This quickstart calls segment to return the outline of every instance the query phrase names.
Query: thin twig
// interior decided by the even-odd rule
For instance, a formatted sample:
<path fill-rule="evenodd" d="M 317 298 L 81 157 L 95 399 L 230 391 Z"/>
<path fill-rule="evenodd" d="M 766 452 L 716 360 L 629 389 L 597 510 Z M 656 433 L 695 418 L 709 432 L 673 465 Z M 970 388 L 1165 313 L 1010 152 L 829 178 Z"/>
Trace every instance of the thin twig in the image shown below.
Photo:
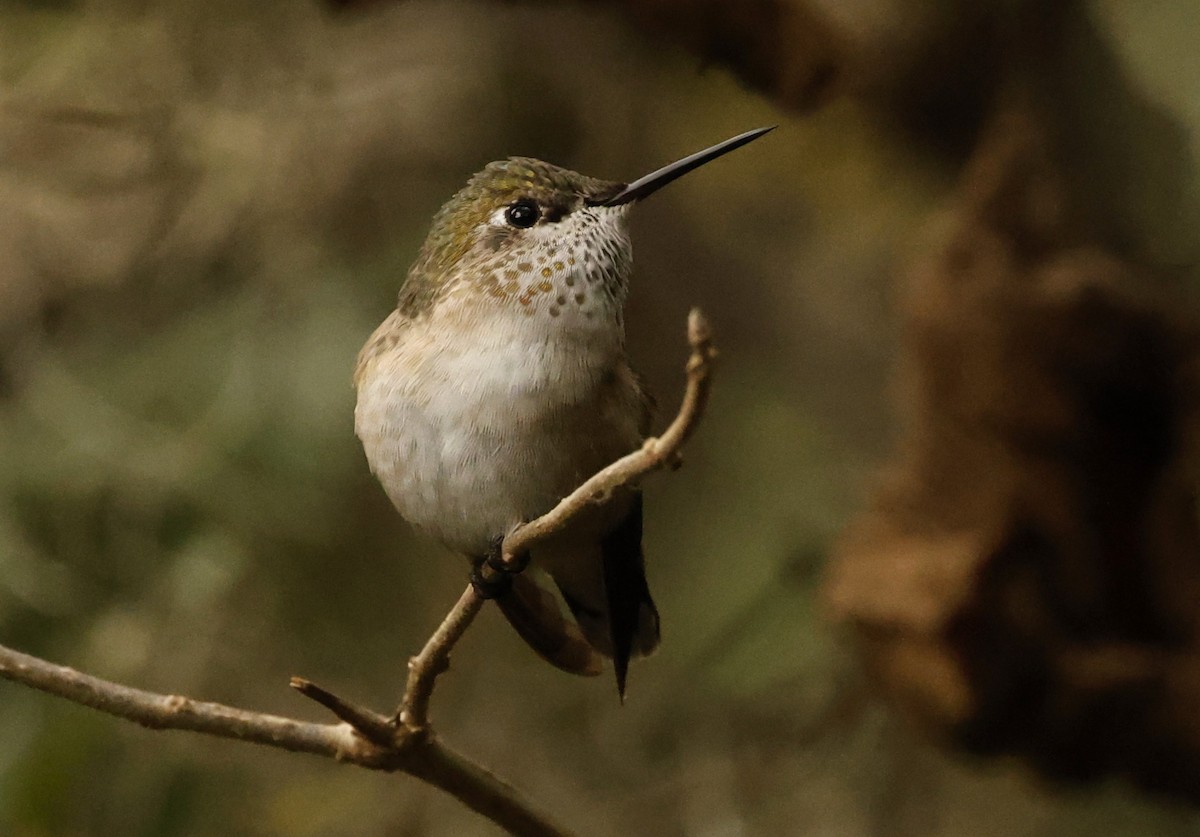
<path fill-rule="evenodd" d="M 429 727 L 429 708 L 436 677 L 448 668 L 450 653 L 485 603 L 472 586 L 467 588 L 420 653 L 410 660 L 405 695 L 395 718 L 390 719 L 349 702 L 303 678 L 293 678 L 291 686 L 332 712 L 342 723 L 319 724 L 234 708 L 175 695 L 158 694 L 107 681 L 0 646 L 0 678 L 20 683 L 153 729 L 180 729 L 329 757 L 371 769 L 406 773 L 441 789 L 511 833 L 525 837 L 563 837 L 570 833 L 536 810 L 518 791 L 478 764 L 444 745 Z M 660 437 L 647 439 L 641 448 L 600 471 L 540 518 L 515 528 L 502 542 L 501 559 L 516 567 L 515 558 L 564 528 L 590 505 L 605 502 L 615 491 L 636 485 L 647 473 L 677 464 L 681 447 L 693 432 L 707 404 L 714 351 L 707 322 L 699 310 L 692 310 L 687 326 L 691 353 L 687 367 L 687 387 L 679 413 Z M 496 574 L 485 565 L 482 572 Z"/>
<path fill-rule="evenodd" d="M 0 677 L 20 683 L 153 729 L 181 729 L 357 762 L 362 752 L 360 743 L 349 726 L 310 723 L 228 707 L 220 704 L 197 701 L 182 696 L 158 694 L 107 681 L 5 647 L 0 645 Z"/>
<path fill-rule="evenodd" d="M 562 500 L 547 514 L 515 528 L 504 540 L 501 553 L 503 561 L 511 564 L 538 543 L 566 528 L 570 521 L 591 505 L 605 503 L 613 492 L 621 488 L 633 486 L 649 473 L 670 466 L 676 462 L 683 445 L 691 436 L 703 415 L 709 396 L 713 363 L 717 354 L 713 346 L 709 324 L 700 309 L 692 309 L 688 321 L 688 337 L 691 353 L 686 367 L 687 385 L 679 413 L 661 436 L 647 438 L 641 448 L 623 457 L 600 471 Z"/>
<path fill-rule="evenodd" d="M 387 718 L 370 710 L 354 704 L 303 678 L 293 677 L 290 682 L 290 686 L 306 697 L 319 703 L 370 741 L 381 747 L 391 747 L 396 745 L 396 728 Z"/>
<path fill-rule="evenodd" d="M 517 790 L 471 760 L 448 747 L 432 734 L 414 735 L 402 730 L 388 746 L 379 746 L 349 723 L 325 724 L 306 722 L 187 698 L 144 691 L 101 679 L 0 646 L 0 678 L 11 680 L 153 729 L 177 729 L 251 742 L 290 751 L 318 755 L 376 770 L 407 773 L 452 795 L 468 807 L 514 834 L 531 837 L 566 837 L 572 833 L 543 814 Z M 303 692 L 313 698 L 310 689 Z"/>
<path fill-rule="evenodd" d="M 412 731 L 422 730 L 428 727 L 428 708 L 437 676 L 449 667 L 449 656 L 451 651 L 481 609 L 484 601 L 472 585 L 468 585 L 458 601 L 418 655 L 410 659 L 406 689 L 397 717 L 398 721 Z"/>

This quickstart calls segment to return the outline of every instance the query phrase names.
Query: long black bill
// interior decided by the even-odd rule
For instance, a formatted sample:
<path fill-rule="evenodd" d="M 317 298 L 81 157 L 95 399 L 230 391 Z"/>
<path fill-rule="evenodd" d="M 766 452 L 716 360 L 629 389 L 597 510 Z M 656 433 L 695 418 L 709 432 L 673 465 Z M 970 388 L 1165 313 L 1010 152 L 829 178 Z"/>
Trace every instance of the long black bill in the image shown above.
<path fill-rule="evenodd" d="M 643 199 L 659 189 L 687 173 L 713 160 L 749 143 L 773 130 L 777 126 L 770 126 L 749 131 L 729 139 L 670 164 L 629 184 L 615 196 L 606 200 L 595 202 L 601 206 L 618 206 Z"/>

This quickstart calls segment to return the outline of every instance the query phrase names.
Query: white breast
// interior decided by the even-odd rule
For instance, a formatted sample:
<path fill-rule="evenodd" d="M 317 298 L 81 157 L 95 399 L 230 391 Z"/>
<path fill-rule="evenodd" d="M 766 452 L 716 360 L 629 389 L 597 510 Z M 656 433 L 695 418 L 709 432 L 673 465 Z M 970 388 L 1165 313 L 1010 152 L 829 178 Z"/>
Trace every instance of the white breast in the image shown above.
<path fill-rule="evenodd" d="M 542 307 L 502 306 L 476 298 L 441 306 L 433 315 L 405 326 L 397 343 L 370 363 L 360 378 L 355 425 L 370 464 L 397 509 L 407 520 L 459 551 L 482 555 L 492 539 L 521 521 L 539 515 L 590 474 L 638 444 L 637 394 L 627 385 L 614 386 L 616 366 L 624 363 L 620 324 L 608 310 L 587 317 L 583 306 L 563 307 L 552 318 L 545 307 L 556 298 L 549 294 Z"/>

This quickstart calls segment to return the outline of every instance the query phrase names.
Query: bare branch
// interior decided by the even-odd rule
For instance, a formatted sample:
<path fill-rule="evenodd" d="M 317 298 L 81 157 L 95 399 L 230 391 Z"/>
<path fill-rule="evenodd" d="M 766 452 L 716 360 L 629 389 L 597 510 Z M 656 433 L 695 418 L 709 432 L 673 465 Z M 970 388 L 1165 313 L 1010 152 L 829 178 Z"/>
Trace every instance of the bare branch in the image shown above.
<path fill-rule="evenodd" d="M 179 729 L 256 743 L 289 751 L 315 754 L 376 770 L 407 773 L 452 795 L 468 807 L 514 834 L 532 837 L 562 837 L 571 833 L 542 814 L 521 793 L 476 763 L 451 749 L 430 733 L 416 735 L 405 729 L 395 730 L 385 747 L 363 736 L 355 723 L 317 724 L 171 695 L 158 694 L 107 681 L 0 646 L 0 676 L 153 729 Z M 335 714 L 370 713 L 365 710 L 344 711 L 347 703 L 304 680 L 298 690 L 324 704 L 328 701 L 337 707 Z M 384 716 L 373 716 L 386 724 Z"/>
<path fill-rule="evenodd" d="M 458 601 L 418 655 L 410 659 L 406 691 L 396 720 L 414 732 L 428 728 L 428 708 L 437 676 L 449 667 L 449 654 L 482 607 L 484 600 L 470 584 Z"/>
<path fill-rule="evenodd" d="M 342 698 L 303 678 L 293 677 L 289 684 L 300 693 L 325 707 L 337 717 L 373 743 L 381 747 L 391 747 L 397 744 L 397 731 L 395 725 L 382 715 L 349 702 Z"/>
<path fill-rule="evenodd" d="M 104 680 L 0 646 L 0 677 L 20 683 L 153 729 L 181 729 L 347 760 L 354 761 L 360 748 L 350 726 L 317 724 L 237 709 L 219 704 L 197 701 L 182 696 L 157 694 Z"/>
<path fill-rule="evenodd" d="M 484 768 L 444 745 L 429 727 L 429 708 L 436 677 L 448 668 L 450 654 L 485 602 L 470 585 L 418 655 L 411 659 L 404 698 L 395 717 L 391 719 L 346 700 L 303 678 L 292 678 L 291 686 L 333 713 L 342 723 L 318 724 L 137 689 L 101 679 L 0 646 L 0 678 L 20 683 L 153 729 L 180 729 L 329 757 L 375 770 L 407 773 L 454 796 L 466 806 L 514 834 L 524 837 L 562 837 L 570 833 L 537 811 L 518 791 Z M 502 541 L 501 559 L 515 568 L 517 557 L 564 528 L 590 505 L 604 502 L 616 491 L 634 486 L 648 473 L 677 464 L 681 447 L 694 431 L 707 403 L 714 351 L 707 322 L 698 309 L 689 315 L 688 334 L 691 352 L 687 367 L 687 387 L 679 413 L 660 437 L 647 439 L 641 448 L 598 472 L 544 516 L 516 528 Z M 493 579 L 499 572 L 485 565 L 480 571 Z"/>

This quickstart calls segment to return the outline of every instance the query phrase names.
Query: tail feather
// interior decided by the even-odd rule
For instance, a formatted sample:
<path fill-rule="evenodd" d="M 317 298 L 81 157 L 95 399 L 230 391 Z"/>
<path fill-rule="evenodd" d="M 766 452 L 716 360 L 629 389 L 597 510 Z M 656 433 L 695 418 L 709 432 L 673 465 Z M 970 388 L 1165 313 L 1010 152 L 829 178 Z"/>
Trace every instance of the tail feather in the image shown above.
<path fill-rule="evenodd" d="M 583 634 L 577 624 L 565 618 L 553 594 L 542 588 L 528 573 L 514 576 L 512 589 L 495 600 L 507 620 L 521 637 L 537 654 L 560 670 L 586 676 L 596 676 L 603 671 L 603 658 Z"/>
<path fill-rule="evenodd" d="M 530 579 L 529 572 L 515 577 L 513 592 L 497 600 L 509 621 L 532 648 L 558 668 L 593 675 L 606 657 L 612 657 L 619 695 L 624 698 L 630 658 L 652 654 L 659 642 L 659 616 L 646 581 L 641 541 L 643 512 L 641 493 L 636 492 L 619 523 L 603 535 L 565 537 L 533 550 L 534 567 L 550 574 L 574 619 L 565 618 L 559 609 L 557 599 Z"/>

